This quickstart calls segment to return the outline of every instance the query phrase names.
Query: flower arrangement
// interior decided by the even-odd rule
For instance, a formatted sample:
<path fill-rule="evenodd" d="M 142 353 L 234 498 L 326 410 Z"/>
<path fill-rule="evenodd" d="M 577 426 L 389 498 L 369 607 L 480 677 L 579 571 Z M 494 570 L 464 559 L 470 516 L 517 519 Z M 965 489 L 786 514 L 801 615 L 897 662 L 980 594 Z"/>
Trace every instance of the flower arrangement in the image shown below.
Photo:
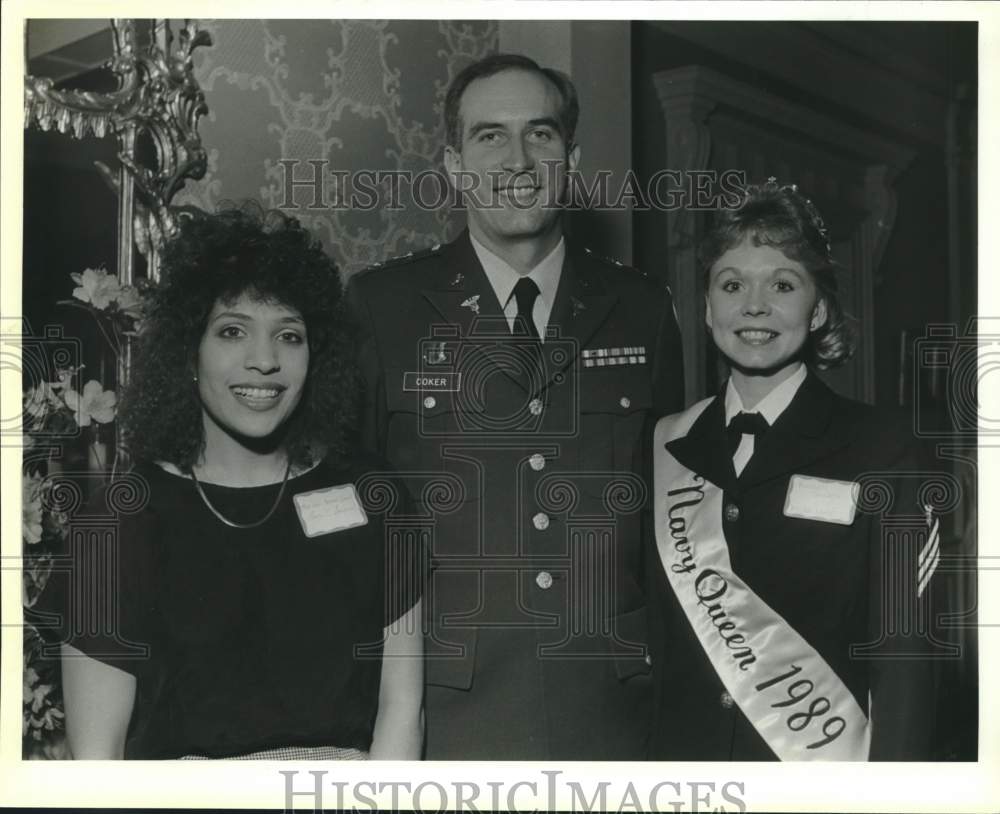
<path fill-rule="evenodd" d="M 117 413 L 117 393 L 95 378 L 85 378 L 83 365 L 55 369 L 53 381 L 41 381 L 25 389 L 22 400 L 24 461 L 22 483 L 23 602 L 26 609 L 35 606 L 51 574 L 54 554 L 61 549 L 69 534 L 71 519 L 52 497 L 65 448 L 82 435 L 87 440 L 88 470 L 106 472 L 113 466 L 99 432 L 101 427 L 112 427 Z M 28 759 L 56 759 L 69 757 L 64 738 L 62 700 L 57 661 L 42 657 L 43 643 L 37 629 L 26 623 L 24 641 L 22 756 Z M 141 318 L 142 292 L 134 286 L 124 286 L 104 269 L 90 269 L 70 275 L 76 285 L 71 298 L 58 303 L 90 312 L 116 360 L 122 356 L 129 338 L 137 332 Z"/>
<path fill-rule="evenodd" d="M 57 666 L 53 661 L 42 657 L 42 640 L 34 626 L 26 623 L 24 630 L 23 712 L 22 719 L 22 754 L 27 759 L 58 759 L 68 757 L 63 733 L 62 697 Z M 51 574 L 53 553 L 68 535 L 69 519 L 65 513 L 51 508 L 52 481 L 36 470 L 23 473 L 22 482 L 22 499 L 23 581 L 23 599 L 25 607 L 34 607 Z"/>
<path fill-rule="evenodd" d="M 81 378 L 82 366 L 67 368 L 57 371 L 57 380 L 53 382 L 42 382 L 25 392 L 23 402 L 23 413 L 27 419 L 25 446 L 31 448 L 39 437 L 54 438 L 76 437 L 81 429 L 111 423 L 116 416 L 117 396 L 113 390 L 105 390 L 99 381 L 92 379 L 87 381 L 80 390 L 76 389 L 76 380 Z"/>
<path fill-rule="evenodd" d="M 59 304 L 82 309 L 92 314 L 113 352 L 119 357 L 123 352 L 125 337 L 134 336 L 141 327 L 142 305 L 142 291 L 134 286 L 122 285 L 116 276 L 109 274 L 105 268 L 95 269 L 86 269 L 81 273 L 74 273 L 69 276 L 77 284 L 72 293 L 73 299 L 59 301 Z"/>
<path fill-rule="evenodd" d="M 64 735 L 62 695 L 55 663 L 42 658 L 42 642 L 36 630 L 30 626 L 25 627 L 24 646 L 22 754 L 25 759 L 66 759 L 70 757 Z"/>

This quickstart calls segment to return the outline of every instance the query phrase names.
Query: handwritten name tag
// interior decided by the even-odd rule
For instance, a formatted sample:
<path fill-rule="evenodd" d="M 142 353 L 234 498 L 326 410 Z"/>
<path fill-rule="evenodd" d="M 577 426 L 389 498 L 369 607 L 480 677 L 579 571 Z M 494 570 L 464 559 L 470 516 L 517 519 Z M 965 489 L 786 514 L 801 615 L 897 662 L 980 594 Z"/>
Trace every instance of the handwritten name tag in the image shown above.
<path fill-rule="evenodd" d="M 794 475 L 790 480 L 783 512 L 785 516 L 847 525 L 851 525 L 854 520 L 860 485 L 854 482 Z"/>
<path fill-rule="evenodd" d="M 304 534 L 310 538 L 367 524 L 368 518 L 358 498 L 353 483 L 298 494 L 294 496 L 294 502 Z"/>

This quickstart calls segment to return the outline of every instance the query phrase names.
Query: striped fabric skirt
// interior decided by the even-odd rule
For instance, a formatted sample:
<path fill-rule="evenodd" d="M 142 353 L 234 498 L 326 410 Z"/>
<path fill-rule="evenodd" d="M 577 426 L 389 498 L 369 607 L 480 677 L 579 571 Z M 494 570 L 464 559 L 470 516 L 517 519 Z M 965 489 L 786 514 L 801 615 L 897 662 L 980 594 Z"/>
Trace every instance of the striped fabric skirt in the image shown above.
<path fill-rule="evenodd" d="M 282 747 L 257 751 L 218 759 L 224 760 L 369 760 L 368 752 L 353 748 L 323 746 L 321 747 Z M 209 760 L 216 759 L 200 755 L 185 755 L 179 760 Z"/>

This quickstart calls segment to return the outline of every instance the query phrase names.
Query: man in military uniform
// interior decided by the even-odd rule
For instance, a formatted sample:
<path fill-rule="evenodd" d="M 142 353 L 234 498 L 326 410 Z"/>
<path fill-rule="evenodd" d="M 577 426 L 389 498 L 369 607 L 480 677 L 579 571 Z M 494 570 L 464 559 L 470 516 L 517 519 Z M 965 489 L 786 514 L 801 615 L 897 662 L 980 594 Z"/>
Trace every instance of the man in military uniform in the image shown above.
<path fill-rule="evenodd" d="M 365 380 L 364 438 L 407 478 L 431 528 L 431 576 L 427 594 L 427 759 L 628 760 L 644 758 L 651 704 L 645 602 L 641 588 L 639 511 L 647 493 L 634 462 L 645 421 L 683 407 L 680 340 L 669 292 L 633 269 L 597 257 L 563 239 L 560 206 L 580 152 L 573 140 L 578 111 L 576 92 L 568 78 L 517 55 L 497 55 L 471 65 L 455 78 L 446 98 L 446 167 L 454 187 L 467 195 L 468 229 L 453 242 L 355 275 L 347 297 L 364 334 L 360 358 Z"/>

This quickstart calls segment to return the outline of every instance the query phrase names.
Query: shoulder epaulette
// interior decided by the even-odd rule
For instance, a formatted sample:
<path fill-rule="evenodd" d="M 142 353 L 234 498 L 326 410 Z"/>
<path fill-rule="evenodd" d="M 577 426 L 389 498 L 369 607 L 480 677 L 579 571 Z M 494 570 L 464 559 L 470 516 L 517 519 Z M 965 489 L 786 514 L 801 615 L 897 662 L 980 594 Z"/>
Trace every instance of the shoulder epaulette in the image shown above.
<path fill-rule="evenodd" d="M 364 269 L 364 271 L 369 271 L 405 265 L 414 262 L 436 255 L 442 248 L 442 243 L 436 243 L 433 246 L 415 251 L 411 251 L 401 255 L 393 257 L 381 262 L 373 263 Z"/>
<path fill-rule="evenodd" d="M 584 251 L 596 260 L 605 264 L 637 274 L 643 277 L 648 277 L 647 273 L 635 267 L 624 263 L 616 258 L 600 255 L 585 247 Z"/>

